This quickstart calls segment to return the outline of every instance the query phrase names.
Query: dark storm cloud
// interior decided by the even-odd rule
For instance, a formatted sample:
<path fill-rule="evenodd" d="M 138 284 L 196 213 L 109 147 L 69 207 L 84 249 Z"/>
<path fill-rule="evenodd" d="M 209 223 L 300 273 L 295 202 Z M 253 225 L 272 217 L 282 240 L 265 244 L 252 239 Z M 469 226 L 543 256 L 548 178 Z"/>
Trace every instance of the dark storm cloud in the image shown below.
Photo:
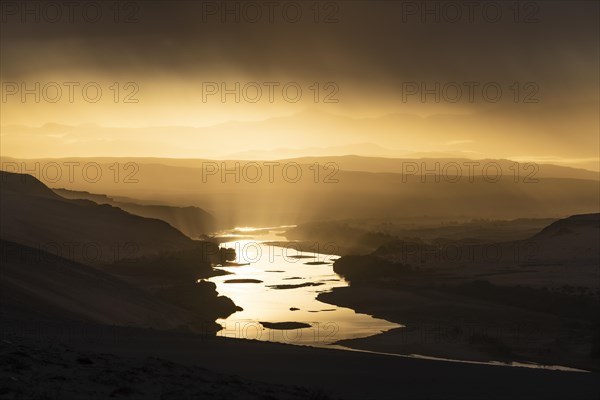
<path fill-rule="evenodd" d="M 63 81 L 84 80 L 101 82 L 108 96 L 111 82 L 139 83 L 140 106 L 128 107 L 116 103 L 89 105 L 83 101 L 41 104 L 21 101 L 16 94 L 3 107 L 3 125 L 40 125 L 51 121 L 65 124 L 98 123 L 113 126 L 204 126 L 221 122 L 277 118 L 310 107 L 339 107 L 327 110 L 345 117 L 386 116 L 361 126 L 359 140 L 350 134 L 357 123 L 328 126 L 318 115 L 302 114 L 304 119 L 275 126 L 257 148 L 267 148 L 280 139 L 280 147 L 312 146 L 325 140 L 349 144 L 373 141 L 393 149 L 411 148 L 429 151 L 459 143 L 463 151 L 495 157 L 539 158 L 596 160 L 598 145 L 599 2 L 595 1 L 487 2 L 342 1 L 256 2 L 175 1 L 19 2 L 7 0 L 1 3 L 1 81 L 32 88 L 32 81 Z M 203 102 L 202 82 L 293 81 L 303 82 L 306 94 L 301 104 L 282 101 L 239 104 L 214 96 L 209 103 Z M 410 105 L 403 102 L 404 85 L 414 82 L 432 88 L 434 84 L 497 83 L 505 90 L 502 102 L 496 103 L 477 95 L 475 102 L 452 103 L 413 95 Z M 314 104 L 307 86 L 315 81 L 338 83 L 340 104 Z M 523 104 L 527 83 L 535 83 L 537 103 Z M 255 22 L 250 21 L 255 14 L 239 11 L 257 4 L 263 15 Z M 140 147 L 151 154 L 164 155 L 165 144 L 157 140 L 156 149 Z M 239 123 L 240 137 L 263 130 Z M 34 150 L 36 145 L 15 140 L 12 148 Z M 79 154 L 94 154 L 98 149 L 84 141 Z M 513 101 L 512 83 L 519 82 L 519 101 Z M 58 153 L 65 144 L 48 134 Z M 187 150 L 188 140 L 174 141 Z M 210 137 L 229 137 L 224 131 Z M 103 133 L 95 138 L 105 144 Z M 302 12 L 301 18 L 295 18 L 298 7 Z M 308 128 L 300 123 L 316 122 Z M 60 16 L 53 8 L 62 7 Z"/>
<path fill-rule="evenodd" d="M 2 5 L 2 80 L 30 79 L 48 71 L 68 70 L 184 78 L 228 69 L 262 80 L 280 76 L 296 79 L 322 79 L 335 80 L 376 93 L 394 92 L 403 81 L 534 81 L 557 98 L 570 99 L 593 96 L 597 85 L 598 53 L 598 3 L 557 1 L 522 3 L 516 11 L 513 2 L 483 2 L 488 6 L 473 6 L 473 2 L 404 2 L 400 1 L 284 2 L 274 7 L 272 2 L 256 2 L 263 15 L 254 23 L 248 20 L 248 15 L 255 16 L 254 11 L 244 13 L 244 2 L 149 1 L 119 3 L 117 19 L 114 2 L 101 2 L 102 18 L 91 12 L 86 16 L 78 6 L 70 15 L 64 7 L 59 22 L 48 22 L 43 14 L 39 23 L 35 21 L 35 8 L 42 14 L 45 2 L 29 2 L 29 14 L 23 12 L 19 2 L 16 9 Z M 298 22 L 292 23 L 294 13 L 283 14 L 283 4 L 300 4 L 302 15 Z M 319 8 L 319 23 L 315 23 L 314 5 Z M 219 14 L 225 6 L 233 13 Z"/>

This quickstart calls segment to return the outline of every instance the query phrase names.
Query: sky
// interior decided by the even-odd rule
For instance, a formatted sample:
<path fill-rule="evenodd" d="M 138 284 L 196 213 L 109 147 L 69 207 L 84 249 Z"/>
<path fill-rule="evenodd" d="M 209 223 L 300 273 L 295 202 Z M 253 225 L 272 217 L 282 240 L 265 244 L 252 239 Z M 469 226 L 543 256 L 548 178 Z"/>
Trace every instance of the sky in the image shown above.
<path fill-rule="evenodd" d="M 102 2 L 84 1 L 73 7 L 67 2 L 2 2 L 1 15 L 1 155 L 21 157 L 51 157 L 117 155 L 171 157 L 223 157 L 242 152 L 284 149 L 334 148 L 339 152 L 347 145 L 357 154 L 364 142 L 388 155 L 434 152 L 476 157 L 542 160 L 597 170 L 599 146 L 599 3 L 594 1 L 490 2 L 338 1 L 305 1 L 292 2 L 190 1 Z"/>

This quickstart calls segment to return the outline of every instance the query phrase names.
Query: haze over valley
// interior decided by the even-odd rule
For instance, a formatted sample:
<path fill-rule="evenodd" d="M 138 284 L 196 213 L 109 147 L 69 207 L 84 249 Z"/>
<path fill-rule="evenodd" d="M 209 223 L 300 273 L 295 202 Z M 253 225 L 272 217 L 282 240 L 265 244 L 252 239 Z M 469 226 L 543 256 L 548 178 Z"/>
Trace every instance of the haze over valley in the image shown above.
<path fill-rule="evenodd" d="M 144 1 L 119 2 L 3 2 L 0 11 L 0 370 L 1 399 L 363 399 L 597 399 L 600 395 L 600 247 L 599 4 L 595 2 L 483 2 L 408 1 L 332 2 Z"/>

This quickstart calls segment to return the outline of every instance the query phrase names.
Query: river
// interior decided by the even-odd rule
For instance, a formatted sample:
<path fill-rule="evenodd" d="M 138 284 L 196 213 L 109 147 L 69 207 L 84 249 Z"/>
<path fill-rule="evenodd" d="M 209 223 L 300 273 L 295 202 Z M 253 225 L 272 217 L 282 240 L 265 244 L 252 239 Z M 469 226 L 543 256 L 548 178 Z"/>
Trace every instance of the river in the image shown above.
<path fill-rule="evenodd" d="M 233 248 L 236 252 L 235 263 L 245 265 L 217 266 L 218 269 L 232 273 L 208 279 L 216 284 L 218 293 L 230 298 L 244 309 L 216 322 L 224 327 L 218 334 L 220 336 L 323 347 L 332 347 L 333 343 L 339 340 L 370 336 L 395 328 L 401 325 L 356 312 L 351 309 L 323 303 L 316 299 L 318 294 L 335 288 L 348 286 L 348 282 L 333 271 L 333 263 L 338 257 L 324 252 L 315 244 L 310 251 L 299 252 L 293 243 L 283 247 L 265 244 L 274 241 L 284 241 L 283 233 L 287 227 L 269 228 L 239 228 L 222 234 L 227 240 L 220 245 L 224 248 Z M 286 323 L 291 322 L 306 325 L 292 329 L 278 329 L 286 326 L 276 326 L 273 330 L 262 323 Z"/>

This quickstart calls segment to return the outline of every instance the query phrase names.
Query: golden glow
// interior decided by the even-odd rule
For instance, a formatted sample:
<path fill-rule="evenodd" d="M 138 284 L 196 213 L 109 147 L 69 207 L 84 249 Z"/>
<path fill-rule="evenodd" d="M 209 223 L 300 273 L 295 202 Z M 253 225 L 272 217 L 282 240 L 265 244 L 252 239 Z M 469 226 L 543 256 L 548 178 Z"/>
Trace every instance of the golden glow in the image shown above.
<path fill-rule="evenodd" d="M 197 24 L 201 3 L 189 2 L 170 8 L 155 2 L 143 2 L 139 23 L 95 27 L 76 24 L 2 24 L 2 52 L 1 155 L 24 158 L 121 156 L 189 158 L 282 158 L 309 155 L 419 156 L 429 157 L 512 158 L 524 161 L 549 160 L 560 164 L 598 170 L 599 126 L 597 7 L 590 2 L 548 6 L 540 24 L 516 24 L 508 20 L 498 24 L 398 24 L 402 2 L 388 2 L 367 8 L 360 2 L 343 2 L 339 24 Z M 442 100 L 433 95 L 407 94 L 416 87 L 454 84 L 462 88 L 460 101 L 451 100 L 454 90 L 442 91 Z M 503 91 L 498 103 L 485 97 L 481 88 L 488 84 L 498 85 Z M 83 86 L 92 83 L 103 90 L 98 102 L 85 100 Z M 40 99 L 14 91 L 14 84 L 38 89 Z M 291 83 L 299 86 L 303 92 L 297 102 L 293 90 L 284 94 L 284 86 Z M 477 83 L 473 101 L 468 97 L 465 82 Z M 76 84 L 72 101 L 65 85 L 68 81 Z M 62 96 L 55 102 L 54 83 L 63 88 Z M 365 29 L 355 29 L 358 20 L 365 22 Z M 221 85 L 238 93 L 225 95 Z M 255 86 L 261 88 L 260 98 L 256 99 Z M 275 84 L 272 97 L 267 81 Z M 566 13 L 575 13 L 578 17 L 565 18 Z"/>
<path fill-rule="evenodd" d="M 250 265 L 223 267 L 219 268 L 235 275 L 215 276 L 208 280 L 217 284 L 219 294 L 229 297 L 237 304 L 243 305 L 244 310 L 217 321 L 225 328 L 218 334 L 222 336 L 318 346 L 327 346 L 339 340 L 368 336 L 401 326 L 347 309 L 316 301 L 319 292 L 328 291 L 335 287 L 345 287 L 349 284 L 334 272 L 331 263 L 338 257 L 316 252 L 299 252 L 294 249 L 292 244 L 286 248 L 263 245 L 262 241 L 283 239 L 273 232 L 268 235 L 259 235 L 260 242 L 248 239 L 225 243 L 221 246 L 236 249 L 237 263 L 250 263 Z M 263 322 L 295 322 L 308 323 L 311 327 L 289 330 L 277 330 L 265 328 L 259 323 Z M 316 283 L 320 285 L 288 289 L 274 289 L 267 286 L 297 284 Z M 259 283 L 226 283 L 232 279 L 251 279 L 263 281 Z M 307 261 L 329 262 L 327 265 L 305 265 Z M 255 228 L 247 227 L 233 231 L 256 232 Z M 293 258 L 298 255 L 309 256 L 312 258 Z M 291 306 L 299 310 L 290 311 Z"/>

